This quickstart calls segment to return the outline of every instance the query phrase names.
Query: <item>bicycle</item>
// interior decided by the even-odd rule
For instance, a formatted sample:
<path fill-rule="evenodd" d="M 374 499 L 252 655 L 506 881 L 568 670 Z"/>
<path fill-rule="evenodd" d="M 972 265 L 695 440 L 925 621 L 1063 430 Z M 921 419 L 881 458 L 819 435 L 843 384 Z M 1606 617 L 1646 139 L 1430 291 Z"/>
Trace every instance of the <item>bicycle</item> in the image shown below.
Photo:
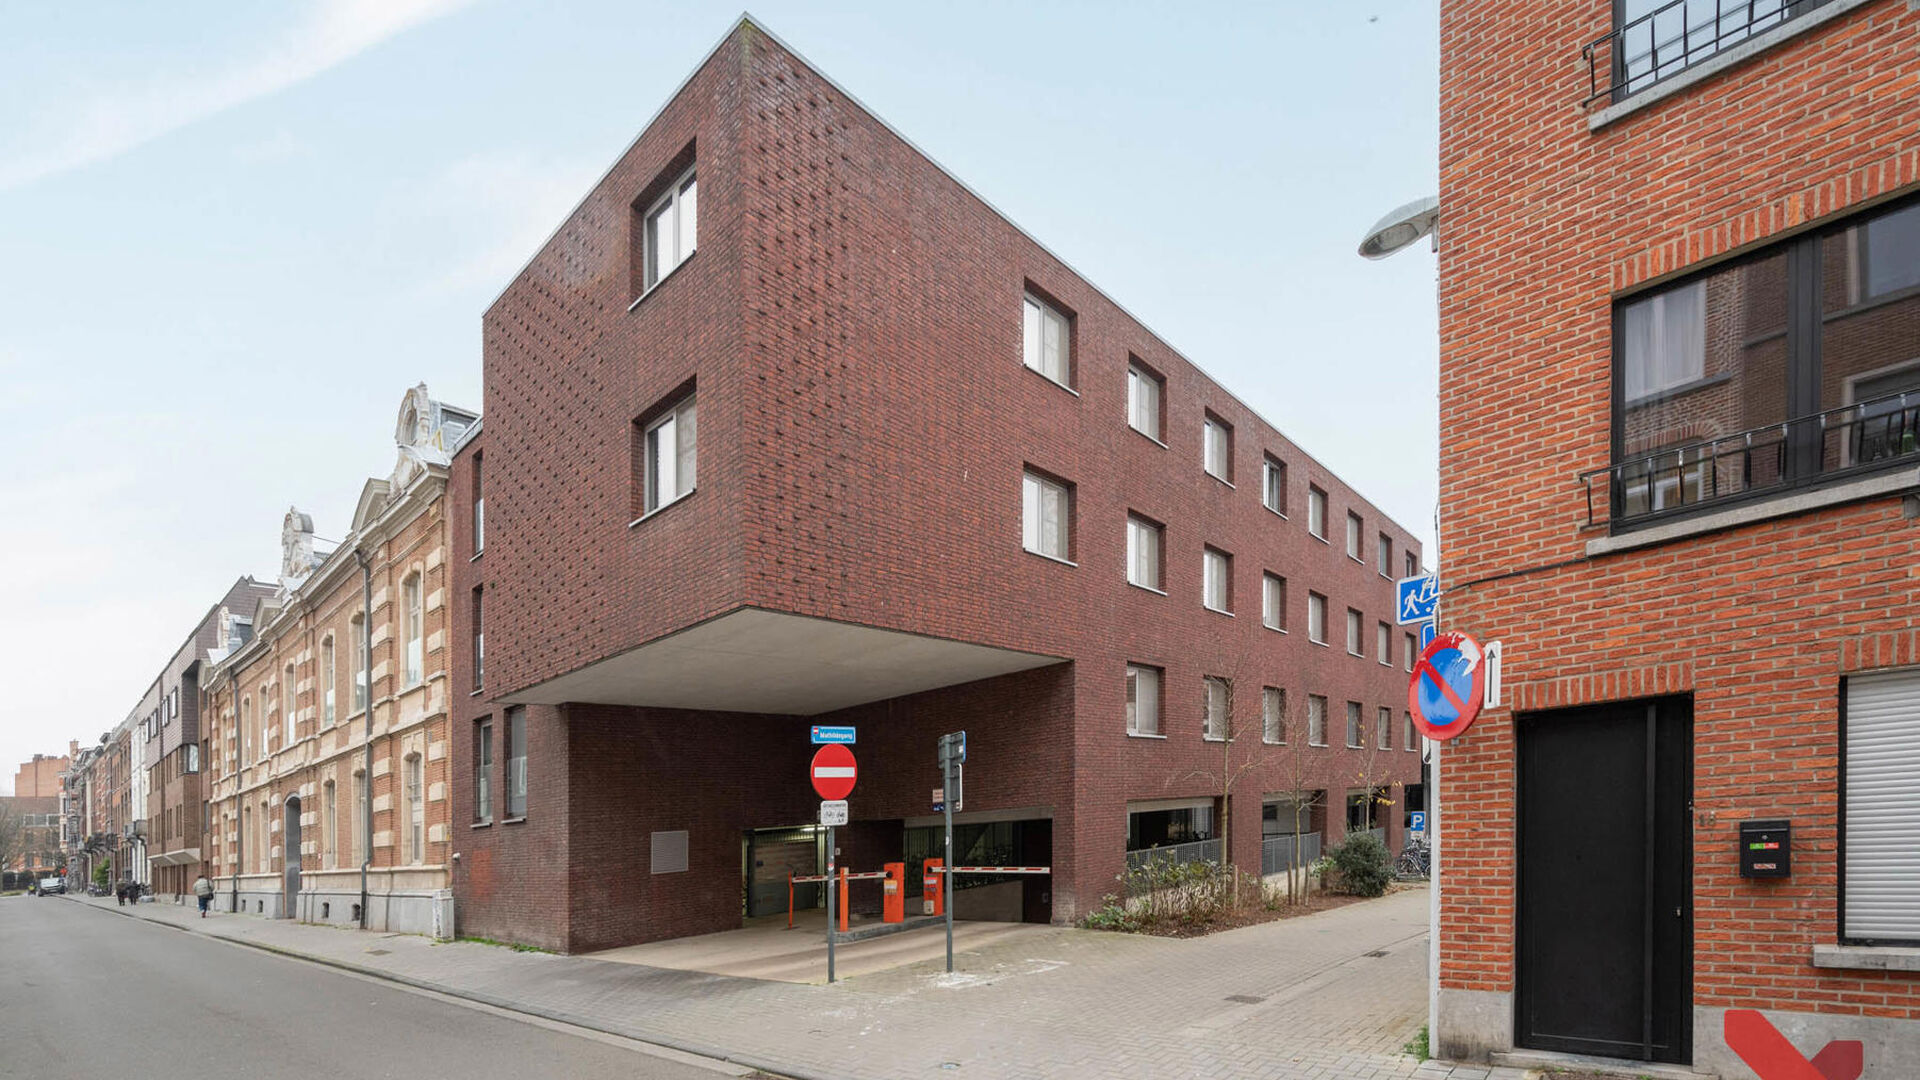
<path fill-rule="evenodd" d="M 1395 861 L 1393 869 L 1396 877 L 1402 879 L 1424 879 L 1430 877 L 1431 865 L 1431 854 L 1429 844 L 1423 839 L 1416 839 L 1408 842 Z"/>

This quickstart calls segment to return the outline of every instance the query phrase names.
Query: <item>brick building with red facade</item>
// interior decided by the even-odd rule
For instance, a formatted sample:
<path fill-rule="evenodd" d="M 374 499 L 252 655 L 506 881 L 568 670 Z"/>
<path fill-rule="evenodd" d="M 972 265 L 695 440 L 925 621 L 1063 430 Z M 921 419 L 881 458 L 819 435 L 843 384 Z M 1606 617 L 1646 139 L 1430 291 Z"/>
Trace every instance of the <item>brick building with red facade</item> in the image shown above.
<path fill-rule="evenodd" d="M 744 19 L 716 48 L 485 314 L 485 431 L 464 445 L 451 470 L 457 850 L 454 878 L 461 932 L 578 951 L 731 928 L 787 906 L 787 872 L 824 865 L 816 796 L 807 783 L 810 724 L 855 725 L 860 768 L 842 860 L 860 871 L 906 859 L 908 893 L 919 894 L 919 859 L 939 852 L 930 797 L 939 735 L 965 729 L 970 749 L 955 856 L 968 864 L 1050 864 L 1053 874 L 960 893 L 961 915 L 1064 923 L 1099 906 L 1135 852 L 1184 843 L 1217 852 L 1223 830 L 1235 864 L 1251 870 L 1306 797 L 1303 829 L 1331 843 L 1377 819 L 1397 849 L 1421 757 L 1403 709 L 1411 638 L 1392 623 L 1392 579 L 1419 569 L 1414 538 L 758 25 Z"/>
<path fill-rule="evenodd" d="M 1727 1018 L 1757 1009 L 1809 1057 L 1833 1039 L 1862 1041 L 1866 1077 L 1920 1076 L 1920 608 L 1913 591 L 1920 527 L 1920 10 L 1908 0 L 1841 0 L 1801 4 L 1446 2 L 1441 5 L 1441 488 L 1445 626 L 1504 643 L 1505 703 L 1443 749 L 1439 771 L 1442 897 L 1436 1053 L 1465 1059 L 1526 1050 L 1677 1063 L 1728 1077 L 1754 1077 Z"/>

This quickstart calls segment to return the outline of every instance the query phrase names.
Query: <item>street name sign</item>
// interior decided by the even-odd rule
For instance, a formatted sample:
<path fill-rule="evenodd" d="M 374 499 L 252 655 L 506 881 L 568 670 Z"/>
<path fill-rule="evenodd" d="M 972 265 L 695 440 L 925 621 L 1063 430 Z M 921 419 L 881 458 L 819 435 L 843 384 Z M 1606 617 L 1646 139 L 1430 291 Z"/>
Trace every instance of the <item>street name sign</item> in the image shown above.
<path fill-rule="evenodd" d="M 813 787 L 823 800 L 844 800 L 855 786 L 857 767 L 853 752 L 841 744 L 822 745 L 813 757 L 810 772 Z"/>
<path fill-rule="evenodd" d="M 1486 656 L 1480 645 L 1467 635 L 1457 632 L 1444 632 L 1438 634 L 1416 662 L 1409 686 L 1409 709 L 1416 727 L 1427 738 L 1444 742 L 1467 730 L 1479 713 L 1485 700 L 1487 669 Z"/>
<path fill-rule="evenodd" d="M 811 730 L 811 742 L 817 745 L 853 745 L 856 741 L 856 729 L 852 726 L 830 726 L 812 725 Z"/>

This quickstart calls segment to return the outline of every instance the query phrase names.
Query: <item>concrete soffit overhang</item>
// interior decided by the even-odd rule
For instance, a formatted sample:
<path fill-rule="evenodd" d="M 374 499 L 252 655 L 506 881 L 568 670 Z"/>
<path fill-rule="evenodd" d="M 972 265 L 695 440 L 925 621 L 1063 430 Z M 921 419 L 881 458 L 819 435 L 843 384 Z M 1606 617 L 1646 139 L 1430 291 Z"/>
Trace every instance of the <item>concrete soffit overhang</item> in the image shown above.
<path fill-rule="evenodd" d="M 498 699 L 506 703 L 556 705 L 570 702 L 713 711 L 807 716 L 1065 662 L 1066 658 L 751 607 L 741 607 Z"/>

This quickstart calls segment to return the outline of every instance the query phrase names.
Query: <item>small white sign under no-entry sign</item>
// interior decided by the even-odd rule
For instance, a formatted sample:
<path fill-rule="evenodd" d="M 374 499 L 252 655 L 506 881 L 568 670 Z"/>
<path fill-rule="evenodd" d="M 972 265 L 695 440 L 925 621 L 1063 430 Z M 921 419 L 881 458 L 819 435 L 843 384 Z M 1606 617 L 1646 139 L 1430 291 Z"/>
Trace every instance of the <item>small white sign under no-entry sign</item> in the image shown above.
<path fill-rule="evenodd" d="M 824 826 L 843 826 L 848 824 L 848 803 L 844 800 L 823 800 L 820 805 L 820 824 Z"/>

